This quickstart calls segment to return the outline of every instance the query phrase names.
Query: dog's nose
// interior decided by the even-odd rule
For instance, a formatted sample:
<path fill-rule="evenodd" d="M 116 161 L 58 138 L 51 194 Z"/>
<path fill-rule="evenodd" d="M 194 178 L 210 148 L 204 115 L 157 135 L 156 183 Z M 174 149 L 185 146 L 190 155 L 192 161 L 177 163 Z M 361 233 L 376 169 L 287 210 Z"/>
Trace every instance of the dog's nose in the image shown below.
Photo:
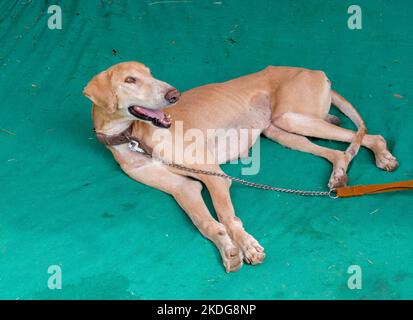
<path fill-rule="evenodd" d="M 173 89 L 169 91 L 165 94 L 165 99 L 170 103 L 174 103 L 178 101 L 181 94 L 180 93 L 177 89 Z"/>

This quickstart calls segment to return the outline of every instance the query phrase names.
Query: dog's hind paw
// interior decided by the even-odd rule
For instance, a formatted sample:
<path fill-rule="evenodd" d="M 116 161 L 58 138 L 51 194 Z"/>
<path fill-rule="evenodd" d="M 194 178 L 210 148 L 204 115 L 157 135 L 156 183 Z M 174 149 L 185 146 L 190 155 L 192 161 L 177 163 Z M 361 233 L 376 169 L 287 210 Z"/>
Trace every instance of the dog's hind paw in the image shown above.
<path fill-rule="evenodd" d="M 386 150 L 386 151 L 378 155 L 376 155 L 376 166 L 379 168 L 389 172 L 394 171 L 399 167 L 399 164 L 397 160 L 390 152 Z"/>
<path fill-rule="evenodd" d="M 348 181 L 348 177 L 345 170 L 342 168 L 336 168 L 338 169 L 334 169 L 331 176 L 329 181 L 328 186 L 331 189 L 335 189 L 341 187 L 346 186 Z"/>

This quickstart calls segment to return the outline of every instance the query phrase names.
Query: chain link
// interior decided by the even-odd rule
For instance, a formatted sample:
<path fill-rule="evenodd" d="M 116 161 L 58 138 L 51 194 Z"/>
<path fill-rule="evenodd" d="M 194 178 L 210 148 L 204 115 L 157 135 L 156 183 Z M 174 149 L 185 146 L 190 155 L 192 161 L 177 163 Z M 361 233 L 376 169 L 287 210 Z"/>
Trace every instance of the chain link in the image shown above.
<path fill-rule="evenodd" d="M 234 177 L 226 174 L 213 171 L 192 168 L 182 165 L 160 159 L 154 157 L 143 149 L 139 147 L 139 142 L 128 137 L 129 145 L 130 150 L 151 157 L 160 162 L 171 167 L 184 171 L 197 174 L 200 174 L 218 177 L 231 180 L 232 181 L 249 187 L 283 193 L 293 194 L 301 196 L 316 197 L 328 197 L 332 199 L 337 199 L 338 197 L 334 188 L 329 191 L 314 191 L 291 189 L 275 187 L 263 184 L 252 182 L 239 178 Z"/>

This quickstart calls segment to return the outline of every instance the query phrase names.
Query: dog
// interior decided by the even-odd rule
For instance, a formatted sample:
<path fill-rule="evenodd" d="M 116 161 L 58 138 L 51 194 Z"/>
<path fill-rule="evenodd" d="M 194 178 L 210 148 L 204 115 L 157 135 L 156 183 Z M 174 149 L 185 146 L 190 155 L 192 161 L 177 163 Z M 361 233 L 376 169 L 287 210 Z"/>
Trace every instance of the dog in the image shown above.
<path fill-rule="evenodd" d="M 194 171 L 190 172 L 171 167 L 143 154 L 132 151 L 128 144 L 131 140 L 139 142 L 144 150 L 154 150 L 159 142 L 155 137 L 158 131 L 174 133 L 180 120 L 185 132 L 193 128 L 205 132 L 211 128 L 237 129 L 247 128 L 256 130 L 240 148 L 239 156 L 248 151 L 260 134 L 286 147 L 323 157 L 332 163 L 333 169 L 328 185 L 331 190 L 347 184 L 347 170 L 350 163 L 363 145 L 374 153 L 377 167 L 389 171 L 396 170 L 398 162 L 388 149 L 385 139 L 379 135 L 367 135 L 365 123 L 354 107 L 345 99 L 331 88 L 331 83 L 324 72 L 300 68 L 270 66 L 259 72 L 222 83 L 204 85 L 181 94 L 172 86 L 153 77 L 149 68 L 139 62 L 125 62 L 113 66 L 95 76 L 84 89 L 84 95 L 93 102 L 92 115 L 94 126 L 98 140 L 107 146 L 122 169 L 132 179 L 170 194 L 182 208 L 202 234 L 216 245 L 222 257 L 223 264 L 227 272 L 237 271 L 245 262 L 254 265 L 262 263 L 265 257 L 264 249 L 255 238 L 245 230 L 241 221 L 236 215 L 231 201 L 229 180 L 220 177 L 201 174 L 196 170 L 206 170 L 221 173 L 220 164 L 233 158 L 233 154 L 225 154 L 225 150 L 203 148 L 204 156 L 216 151 L 219 160 L 208 163 L 183 163 Z M 334 150 L 314 144 L 306 137 L 312 137 L 347 142 L 350 146 L 344 151 Z M 339 127 L 339 118 L 328 113 L 332 104 L 356 124 L 357 132 Z M 213 219 L 201 195 L 203 185 L 209 190 L 218 219 Z M 186 147 L 188 141 L 179 146 L 172 140 L 164 146 L 164 150 L 179 150 Z"/>

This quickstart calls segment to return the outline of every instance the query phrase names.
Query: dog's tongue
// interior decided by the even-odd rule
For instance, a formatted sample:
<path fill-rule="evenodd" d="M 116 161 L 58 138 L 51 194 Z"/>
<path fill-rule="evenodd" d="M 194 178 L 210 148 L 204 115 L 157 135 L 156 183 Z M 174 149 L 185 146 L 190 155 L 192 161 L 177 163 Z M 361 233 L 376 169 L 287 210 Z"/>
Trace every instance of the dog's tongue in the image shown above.
<path fill-rule="evenodd" d="M 153 124 L 164 127 L 169 128 L 171 124 L 171 119 L 164 114 L 161 110 L 157 109 L 150 109 L 138 106 L 134 106 L 133 108 L 135 112 L 136 112 L 146 117 L 150 118 L 153 123 Z"/>
<path fill-rule="evenodd" d="M 139 107 L 135 106 L 134 109 L 137 112 L 146 116 L 160 120 L 164 119 L 165 118 L 165 114 L 160 110 L 148 109 L 143 107 Z"/>

